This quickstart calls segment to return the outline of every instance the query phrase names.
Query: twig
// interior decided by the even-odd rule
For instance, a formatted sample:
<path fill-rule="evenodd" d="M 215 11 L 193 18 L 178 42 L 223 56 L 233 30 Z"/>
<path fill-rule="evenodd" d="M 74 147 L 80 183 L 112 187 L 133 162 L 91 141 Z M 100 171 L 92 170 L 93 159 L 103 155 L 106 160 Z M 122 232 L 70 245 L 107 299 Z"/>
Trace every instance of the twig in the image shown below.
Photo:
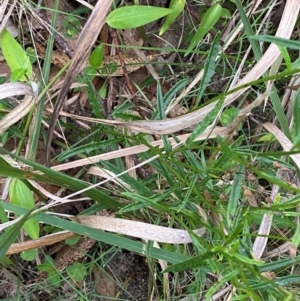
<path fill-rule="evenodd" d="M 114 81 L 113 77 L 109 77 L 108 79 L 109 85 L 109 89 L 107 98 L 106 107 L 106 112 L 108 119 L 112 111 L 113 94 L 114 85 Z"/>

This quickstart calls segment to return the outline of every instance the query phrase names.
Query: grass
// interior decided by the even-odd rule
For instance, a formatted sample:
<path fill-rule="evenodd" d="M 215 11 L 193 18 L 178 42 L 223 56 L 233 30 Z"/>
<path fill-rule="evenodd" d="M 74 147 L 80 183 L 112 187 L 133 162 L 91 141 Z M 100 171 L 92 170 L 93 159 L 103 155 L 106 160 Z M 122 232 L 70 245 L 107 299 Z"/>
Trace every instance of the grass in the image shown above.
<path fill-rule="evenodd" d="M 68 74 L 50 67 L 55 38 L 50 35 L 45 59 L 36 61 L 44 67 L 30 79 L 39 84 L 39 103 L 27 102 L 32 106 L 23 116 L 20 108 L 16 115 L 20 117 L 11 122 L 14 108 L 23 97 L 7 94 L 14 77 L 19 81 L 29 76 L 29 69 L 14 70 L 12 76 L 2 77 L 0 134 L 2 141 L 0 161 L 0 174 L 3 185 L 0 207 L 1 230 L 0 241 L 1 269 L 6 273 L 0 276 L 0 289 L 7 283 L 14 283 L 16 275 L 20 280 L 15 289 L 1 295 L 4 300 L 62 299 L 71 297 L 75 300 L 169 300 L 300 300 L 298 255 L 299 235 L 299 153 L 299 95 L 297 91 L 299 66 L 297 37 L 299 5 L 294 1 L 288 0 L 281 15 L 276 17 L 275 1 L 253 8 L 256 1 L 222 3 L 229 17 L 222 16 L 188 56 L 184 56 L 192 40 L 194 29 L 208 8 L 199 2 L 188 3 L 180 15 L 186 18 L 179 44 L 171 44 L 168 51 L 176 54 L 176 62 L 162 63 L 162 69 L 141 73 L 142 81 L 133 83 L 134 97 L 127 84 L 125 90 L 117 90 L 115 86 L 123 87 L 119 79 L 102 79 L 101 88 L 88 73 L 91 69 L 79 70 L 81 54 L 94 44 L 88 36 L 81 36 Z M 14 251 L 16 246 L 24 246 L 23 239 L 38 242 L 37 232 L 51 244 L 51 238 L 63 229 L 93 239 L 97 242 L 91 250 L 82 251 L 85 256 L 62 271 L 55 265 L 54 256 L 48 254 L 50 247 L 37 249 L 33 253 Z M 60 99 L 68 94 L 68 88 L 74 82 L 84 83 L 84 88 L 73 89 L 73 95 L 80 92 L 88 96 L 90 116 L 80 116 L 63 108 L 66 119 L 60 120 L 54 140 L 50 139 L 45 124 L 56 124 L 54 116 L 60 105 Z M 20 1 L 10 13 L 23 29 L 24 35 L 18 35 L 15 40 L 21 45 L 20 58 L 29 40 L 32 46 L 37 36 L 35 28 L 29 29 L 14 15 L 25 2 Z M 76 13 L 82 6 L 65 13 L 57 1 L 52 18 L 51 34 L 61 15 L 70 14 L 74 21 L 90 16 L 90 12 Z M 159 32 L 160 26 L 158 22 L 151 32 L 146 25 L 140 28 L 141 34 L 148 43 L 144 50 L 167 51 L 154 44 L 152 31 Z M 55 207 L 69 202 L 83 204 L 78 213 L 85 216 L 75 222 L 72 211 L 57 214 Z M 143 298 L 130 289 L 142 277 L 148 284 Z M 88 226 L 94 221 L 100 221 L 94 215 L 105 212 L 116 217 L 112 222 Z M 114 288 L 113 293 L 95 289 L 98 275 Z M 130 256 L 142 260 L 133 265 L 131 273 L 119 273 Z M 52 89 L 59 76 L 63 76 L 63 87 L 57 96 Z M 33 3 L 26 4 L 25 17 L 36 16 Z M 22 180 L 12 192 L 11 177 Z M 185 113 L 175 119 L 168 115 L 184 109 Z M 33 271 L 27 278 L 23 275 L 30 263 Z M 188 232 L 191 243 L 179 242 Z M 96 24 L 97 18 L 91 17 L 87 24 Z M 53 167 L 47 167 L 46 157 L 52 160 Z M 62 195 L 56 195 L 58 188 L 66 189 Z M 201 229 L 201 236 L 194 233 L 194 229 Z M 165 242 L 179 237 L 177 243 Z M 120 33 L 119 44 L 125 43 Z M 45 278 L 41 277 L 42 270 L 47 272 Z M 173 233 L 162 227 L 174 228 Z M 25 145 L 28 152 L 21 151 Z M 159 81 L 154 80 L 159 73 Z M 76 242 L 71 243 L 76 250 Z"/>

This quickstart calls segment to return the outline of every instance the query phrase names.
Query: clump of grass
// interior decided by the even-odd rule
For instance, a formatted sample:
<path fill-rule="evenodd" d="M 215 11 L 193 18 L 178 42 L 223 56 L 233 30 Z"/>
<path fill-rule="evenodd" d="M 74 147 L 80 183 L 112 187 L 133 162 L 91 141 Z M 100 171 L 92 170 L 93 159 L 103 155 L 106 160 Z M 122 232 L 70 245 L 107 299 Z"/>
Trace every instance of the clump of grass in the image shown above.
<path fill-rule="evenodd" d="M 90 78 L 85 75 L 80 77 L 90 101 L 94 118 L 66 115 L 87 124 L 81 131 L 67 121 L 62 126 L 76 134 L 75 142 L 67 136 L 65 143 L 59 142 L 63 150 L 56 158 L 59 163 L 51 168 L 36 162 L 39 138 L 46 135 L 41 122 L 48 121 L 46 101 L 41 101 L 24 115 L 22 120 L 15 121 L 13 126 L 6 128 L 1 137 L 4 143 L 12 136 L 18 141 L 18 151 L 14 153 L 1 146 L 0 174 L 9 186 L 9 178 L 21 179 L 16 187 L 14 197 L 4 189 L 0 206 L 1 231 L 0 244 L 1 265 L 9 271 L 19 258 L 9 259 L 5 254 L 12 251 L 17 236 L 26 221 L 25 230 L 30 236 L 38 228 L 43 235 L 47 228 L 67 230 L 102 242 L 114 255 L 110 257 L 99 255 L 105 267 L 121 249 L 139 254 L 147 259 L 149 270 L 149 284 L 147 298 L 165 300 L 297 300 L 299 294 L 298 257 L 298 196 L 299 92 L 291 93 L 299 63 L 291 49 L 299 49 L 299 45 L 291 40 L 300 5 L 288 0 L 277 29 L 277 37 L 259 36 L 264 28 L 252 29 L 274 13 L 272 3 L 258 11 L 250 5 L 245 8 L 236 0 L 236 6 L 206 8 L 202 5 L 196 7 L 212 13 L 204 15 L 204 20 L 210 17 L 210 33 L 199 26 L 196 36 L 212 37 L 209 50 L 197 51 L 194 32 L 188 27 L 184 33 L 184 49 L 175 49 L 181 60 L 183 53 L 195 55 L 205 62 L 200 69 L 192 72 L 189 63 L 169 66 L 175 73 L 167 73 L 167 67 L 161 71 L 170 88 L 163 94 L 164 82 L 148 77 L 138 89 L 142 99 L 134 105 L 144 106 L 148 114 L 148 121 L 135 114 L 132 103 L 128 100 L 113 106 L 108 119 L 103 103 Z M 82 211 L 81 215 L 94 215 L 105 210 L 115 215 L 115 229 L 105 232 L 106 228 L 95 229 L 49 212 L 52 208 L 79 196 L 89 197 L 93 204 Z M 158 243 L 148 240 L 142 232 L 138 241 L 117 228 L 118 218 L 188 231 L 191 238 L 190 244 L 169 244 L 162 240 Z M 53 294 L 56 280 L 69 283 L 78 300 L 93 300 L 75 285 L 69 272 L 56 271 L 54 260 L 50 258 L 38 269 L 48 271 L 49 291 Z M 39 93 L 42 100 L 53 83 L 49 79 L 53 41 L 49 43 L 42 73 L 44 83 Z M 54 203 L 43 203 L 39 209 L 31 203 L 22 202 L 25 191 L 34 192 L 43 198 L 54 198 Z M 67 196 L 59 197 L 44 190 L 37 182 L 44 182 L 68 189 Z M 209 89 L 215 75 L 227 76 L 227 84 L 220 89 Z M 29 299 L 34 290 L 48 290 L 36 284 L 29 287 L 21 286 L 19 291 Z M 168 118 L 168 113 L 176 106 L 183 107 L 189 112 L 177 118 Z M 156 103 L 151 105 L 146 92 L 146 83 L 154 83 Z M 80 71 L 72 65 L 65 80 L 69 87 Z M 25 159 L 20 152 L 27 136 L 30 156 Z M 3 103 L 3 116 L 10 110 L 8 98 L 12 95 L 5 94 L 7 98 Z M 287 109 L 281 99 L 292 98 L 294 104 Z M 79 58 L 79 51 L 86 48 L 79 42 L 73 65 Z M 239 16 L 234 23 L 224 17 L 234 15 L 235 9 Z M 9 224 L 6 212 L 12 212 L 16 219 Z M 113 93 L 111 82 L 102 88 L 101 93 L 108 89 Z M 18 79 L 28 76 L 29 69 L 24 69 Z M 87 275 L 91 268 L 86 262 L 83 266 Z M 194 229 L 202 229 L 201 236 L 194 233 Z M 9 198 L 17 200 L 10 204 L 4 201 Z M 220 32 L 216 31 L 215 23 L 224 30 Z M 126 290 L 125 281 L 118 286 Z M 94 13 L 88 24 L 95 22 Z M 176 70 L 188 70 L 176 75 Z M 69 172 L 74 167 L 77 174 Z M 97 261 L 94 256 L 88 262 Z M 121 116 L 124 121 L 114 120 Z M 53 28 L 56 17 L 53 13 Z M 290 82 L 285 89 L 287 78 Z M 144 30 L 143 34 L 152 37 Z"/>

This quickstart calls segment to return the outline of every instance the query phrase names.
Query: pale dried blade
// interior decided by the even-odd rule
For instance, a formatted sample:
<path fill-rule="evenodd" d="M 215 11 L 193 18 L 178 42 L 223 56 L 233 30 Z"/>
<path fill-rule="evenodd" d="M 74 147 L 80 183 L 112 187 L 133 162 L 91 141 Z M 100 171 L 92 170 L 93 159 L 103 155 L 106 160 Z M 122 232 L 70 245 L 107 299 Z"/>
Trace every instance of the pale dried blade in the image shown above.
<path fill-rule="evenodd" d="M 71 218 L 73 220 L 85 226 L 102 230 L 116 233 L 138 238 L 142 239 L 155 241 L 163 243 L 183 244 L 192 242 L 191 238 L 188 231 L 179 229 L 175 229 L 161 226 L 153 225 L 141 222 L 128 220 L 117 218 L 102 216 L 86 216 L 82 215 Z M 205 232 L 205 228 L 201 228 L 192 231 L 197 235 L 202 236 Z"/>
<path fill-rule="evenodd" d="M 75 52 L 70 66 L 64 81 L 64 89 L 61 89 L 56 102 L 49 126 L 46 147 L 46 159 L 48 166 L 50 162 L 49 154 L 51 143 L 53 136 L 54 129 L 60 112 L 63 106 L 64 101 L 66 97 L 70 87 L 79 73 L 85 65 L 86 61 L 97 38 L 104 24 L 113 0 L 99 0 L 93 10 L 78 39 Z"/>

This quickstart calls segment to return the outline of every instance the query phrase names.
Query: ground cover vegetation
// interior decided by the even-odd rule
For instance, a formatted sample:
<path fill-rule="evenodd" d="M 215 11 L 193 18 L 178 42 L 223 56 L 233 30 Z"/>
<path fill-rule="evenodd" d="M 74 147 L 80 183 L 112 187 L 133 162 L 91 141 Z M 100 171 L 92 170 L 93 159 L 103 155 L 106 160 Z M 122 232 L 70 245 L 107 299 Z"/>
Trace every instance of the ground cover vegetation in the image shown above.
<path fill-rule="evenodd" d="M 299 18 L 300 2 L 296 0 L 279 1 L 243 0 L 224 1 L 146 0 L 51 1 L 3 0 L 0 7 L 0 225 L 0 300 L 176 300 L 185 301 L 210 300 L 300 300 L 298 246 L 300 242 L 299 209 L 300 126 L 299 61 Z"/>

